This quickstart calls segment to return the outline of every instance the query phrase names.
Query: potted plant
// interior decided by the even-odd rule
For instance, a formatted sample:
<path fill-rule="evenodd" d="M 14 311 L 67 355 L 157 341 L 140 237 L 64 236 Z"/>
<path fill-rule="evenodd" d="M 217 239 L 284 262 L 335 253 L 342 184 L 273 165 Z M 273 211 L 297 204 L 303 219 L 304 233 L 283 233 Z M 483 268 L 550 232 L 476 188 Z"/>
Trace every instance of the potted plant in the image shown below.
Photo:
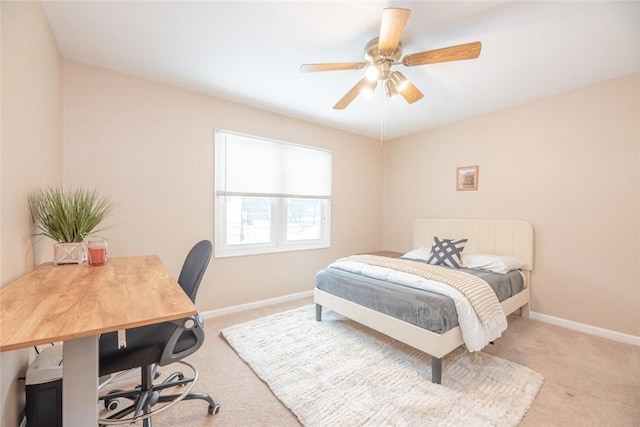
<path fill-rule="evenodd" d="M 81 264 L 86 258 L 86 248 L 85 239 L 101 230 L 96 228 L 112 211 L 112 203 L 108 197 L 100 196 L 96 190 L 88 190 L 83 188 L 73 189 L 65 189 L 61 186 L 51 186 L 41 188 L 29 194 L 29 207 L 32 221 L 38 231 L 31 236 L 48 237 L 55 241 L 54 248 L 54 264 L 75 263 Z"/>

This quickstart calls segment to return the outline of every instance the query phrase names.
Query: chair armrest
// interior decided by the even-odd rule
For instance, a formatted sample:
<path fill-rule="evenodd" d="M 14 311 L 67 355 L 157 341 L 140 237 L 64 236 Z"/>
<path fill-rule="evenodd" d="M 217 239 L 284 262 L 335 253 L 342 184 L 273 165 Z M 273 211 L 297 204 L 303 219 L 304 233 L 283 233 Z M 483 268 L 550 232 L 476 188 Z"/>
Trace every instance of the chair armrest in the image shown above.
<path fill-rule="evenodd" d="M 204 321 L 199 311 L 196 311 L 196 314 L 190 317 L 167 322 L 176 326 L 164 348 L 158 364 L 162 366 L 178 361 L 191 354 L 201 347 L 204 342 Z M 195 336 L 196 344 L 180 352 L 175 351 L 177 342 L 183 334 L 189 331 Z"/>

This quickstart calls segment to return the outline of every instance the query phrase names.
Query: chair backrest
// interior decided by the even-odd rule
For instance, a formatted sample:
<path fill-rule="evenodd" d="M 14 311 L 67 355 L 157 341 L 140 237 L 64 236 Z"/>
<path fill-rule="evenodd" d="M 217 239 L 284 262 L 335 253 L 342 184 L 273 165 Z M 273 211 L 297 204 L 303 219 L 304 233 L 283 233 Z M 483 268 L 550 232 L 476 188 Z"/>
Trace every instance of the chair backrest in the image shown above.
<path fill-rule="evenodd" d="M 202 240 L 195 245 L 190 251 L 187 256 L 184 263 L 179 276 L 178 282 L 184 291 L 190 298 L 195 303 L 196 296 L 202 279 L 210 261 L 212 255 L 213 245 L 209 240 Z"/>

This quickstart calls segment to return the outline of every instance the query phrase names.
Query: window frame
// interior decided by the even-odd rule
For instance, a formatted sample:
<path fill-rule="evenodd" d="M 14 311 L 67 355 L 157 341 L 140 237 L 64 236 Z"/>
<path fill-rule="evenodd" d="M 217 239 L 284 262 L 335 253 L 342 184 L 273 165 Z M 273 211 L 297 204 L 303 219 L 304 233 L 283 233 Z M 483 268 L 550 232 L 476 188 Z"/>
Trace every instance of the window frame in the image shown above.
<path fill-rule="evenodd" d="M 246 193 L 239 192 L 237 193 L 221 194 L 217 188 L 218 164 L 214 158 L 214 258 L 220 258 L 308 250 L 327 248 L 331 246 L 331 203 L 332 193 L 328 196 L 283 195 Z M 270 201 L 270 242 L 231 244 L 227 244 L 227 197 L 267 197 Z M 287 240 L 288 200 L 321 200 L 321 235 L 319 239 Z M 333 155 L 331 151 L 316 147 L 296 144 L 223 130 L 216 128 L 214 136 L 214 156 L 217 156 L 218 149 L 216 145 L 218 142 L 217 135 L 221 133 L 227 135 L 235 135 L 256 140 L 298 147 L 311 150 L 322 151 L 331 154 L 331 169 L 333 162 Z"/>

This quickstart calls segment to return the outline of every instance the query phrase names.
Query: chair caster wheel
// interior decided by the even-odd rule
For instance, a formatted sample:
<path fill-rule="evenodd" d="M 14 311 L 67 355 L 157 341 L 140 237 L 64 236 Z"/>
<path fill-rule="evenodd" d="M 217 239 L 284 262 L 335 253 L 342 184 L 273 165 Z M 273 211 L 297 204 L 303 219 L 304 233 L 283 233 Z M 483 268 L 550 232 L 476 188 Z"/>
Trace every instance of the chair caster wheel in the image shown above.
<path fill-rule="evenodd" d="M 119 401 L 115 399 L 113 400 L 109 400 L 105 401 L 105 408 L 110 411 L 112 411 L 116 410 L 119 406 Z"/>
<path fill-rule="evenodd" d="M 220 409 L 220 405 L 216 403 L 217 404 L 211 405 L 208 408 L 208 412 L 210 415 L 214 415 L 219 413 Z"/>
<path fill-rule="evenodd" d="M 119 398 L 106 398 L 104 401 L 104 406 L 106 410 L 112 411 L 116 410 L 119 407 L 120 403 L 118 399 Z M 109 393 L 116 393 L 121 392 L 124 390 L 113 390 Z"/>

